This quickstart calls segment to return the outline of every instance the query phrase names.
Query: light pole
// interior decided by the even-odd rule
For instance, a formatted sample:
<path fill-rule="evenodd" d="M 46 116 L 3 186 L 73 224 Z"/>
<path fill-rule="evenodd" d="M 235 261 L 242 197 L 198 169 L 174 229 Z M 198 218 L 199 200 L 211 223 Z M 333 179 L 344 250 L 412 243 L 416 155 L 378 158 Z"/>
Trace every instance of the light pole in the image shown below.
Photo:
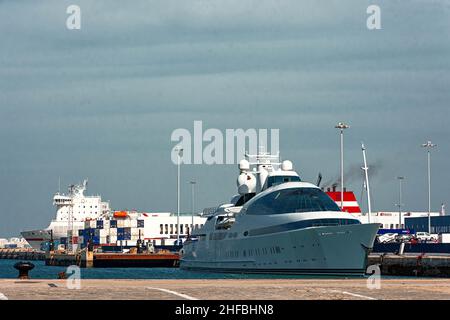
<path fill-rule="evenodd" d="M 349 125 L 342 123 L 337 123 L 339 124 L 335 126 L 335 128 L 340 130 L 341 150 L 341 210 L 343 210 L 344 206 L 344 130 L 349 128 Z"/>
<path fill-rule="evenodd" d="M 183 148 L 180 146 L 176 146 L 174 150 L 177 152 L 177 160 L 178 158 L 177 167 L 177 216 L 177 244 L 179 244 L 180 240 L 180 190 L 180 175 L 181 159 L 183 152 Z"/>
<path fill-rule="evenodd" d="M 397 177 L 397 178 L 399 182 L 399 202 L 397 205 L 399 209 L 399 227 L 401 230 L 402 226 L 402 211 L 401 209 L 403 205 L 402 200 L 402 183 L 405 178 L 402 176 Z"/>
<path fill-rule="evenodd" d="M 423 147 L 427 149 L 428 167 L 428 233 L 432 234 L 431 233 L 431 149 L 437 147 L 437 145 L 432 143 L 431 141 L 426 142 L 428 143 L 422 144 L 422 148 Z"/>
<path fill-rule="evenodd" d="M 191 197 L 192 195 L 191 201 L 192 209 L 191 207 L 192 215 L 191 229 L 191 234 L 194 227 L 194 221 L 195 203 L 195 188 L 196 182 L 194 181 L 190 181 L 191 187 Z"/>

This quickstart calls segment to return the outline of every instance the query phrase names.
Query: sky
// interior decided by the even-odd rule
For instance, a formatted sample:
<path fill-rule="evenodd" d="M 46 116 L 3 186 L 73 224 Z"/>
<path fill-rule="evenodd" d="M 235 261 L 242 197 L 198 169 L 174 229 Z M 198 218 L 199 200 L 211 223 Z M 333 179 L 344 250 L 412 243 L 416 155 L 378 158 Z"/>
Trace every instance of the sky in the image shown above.
<path fill-rule="evenodd" d="M 361 141 L 367 148 L 374 211 L 393 211 L 398 200 L 398 176 L 405 176 L 403 202 L 407 211 L 427 211 L 427 155 L 421 144 L 430 139 L 439 146 L 432 152 L 432 208 L 439 211 L 442 202 L 450 205 L 448 160 L 450 156 L 450 0 L 370 1 L 255 0 L 115 1 L 61 0 L 29 1 L 1 0 L 0 6 L 0 237 L 17 236 L 21 230 L 46 227 L 55 214 L 51 201 L 60 177 L 63 188 L 89 177 L 89 194 L 100 194 L 116 209 L 151 211 L 176 211 L 176 166 L 171 162 L 172 132 L 181 127 L 193 132 L 194 120 L 202 120 L 204 128 L 280 129 L 280 149 L 283 159 L 290 159 L 304 180 L 315 182 L 319 171 L 327 182 L 339 176 L 339 135 L 334 126 L 342 120 L 352 127 L 345 132 L 345 162 L 348 175 L 347 187 L 360 197 L 362 188 L 362 164 Z M 191 209 L 189 180 L 197 180 L 196 205 L 200 209 L 226 202 L 236 193 L 237 165 L 183 165 L 181 169 L 181 210 L 187 212 Z M 81 7 L 81 30 L 66 29 L 67 7 L 72 4 Z M 366 25 L 368 5 L 378 5 L 381 10 L 381 30 L 369 30 Z"/>

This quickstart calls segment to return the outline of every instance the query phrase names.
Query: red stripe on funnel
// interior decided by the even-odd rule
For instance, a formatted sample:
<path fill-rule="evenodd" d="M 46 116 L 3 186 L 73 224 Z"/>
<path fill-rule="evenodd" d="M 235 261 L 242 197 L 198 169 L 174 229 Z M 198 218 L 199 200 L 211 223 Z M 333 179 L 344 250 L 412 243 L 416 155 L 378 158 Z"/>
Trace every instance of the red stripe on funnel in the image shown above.
<path fill-rule="evenodd" d="M 353 201 L 357 201 L 355 196 L 353 192 L 347 192 L 344 192 L 344 201 L 348 201 L 349 202 Z M 325 192 L 335 201 L 341 201 L 341 192 Z"/>

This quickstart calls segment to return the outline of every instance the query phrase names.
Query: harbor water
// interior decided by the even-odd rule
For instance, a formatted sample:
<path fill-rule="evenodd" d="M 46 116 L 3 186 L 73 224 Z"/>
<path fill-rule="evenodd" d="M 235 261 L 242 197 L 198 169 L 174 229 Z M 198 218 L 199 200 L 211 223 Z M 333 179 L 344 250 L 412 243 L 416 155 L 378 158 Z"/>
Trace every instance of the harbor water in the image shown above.
<path fill-rule="evenodd" d="M 263 275 L 241 274 L 216 273 L 202 272 L 197 272 L 182 270 L 178 268 L 82 268 L 80 270 L 82 279 L 269 279 L 273 278 L 294 279 L 303 279 L 318 278 L 319 276 L 283 275 Z M 57 279 L 59 272 L 66 272 L 67 267 L 45 266 L 45 261 L 31 261 L 36 267 L 28 273 L 32 279 Z M 18 271 L 13 266 L 19 260 L 0 259 L 0 279 L 15 279 L 18 275 Z M 320 276 L 322 278 L 330 278 L 330 277 Z M 346 278 L 344 277 L 332 277 L 333 278 Z"/>

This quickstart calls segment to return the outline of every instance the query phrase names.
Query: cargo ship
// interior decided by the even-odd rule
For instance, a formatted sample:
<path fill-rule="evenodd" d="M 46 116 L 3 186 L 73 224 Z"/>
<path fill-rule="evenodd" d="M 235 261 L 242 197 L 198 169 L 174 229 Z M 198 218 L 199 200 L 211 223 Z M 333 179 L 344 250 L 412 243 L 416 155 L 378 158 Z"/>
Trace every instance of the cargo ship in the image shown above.
<path fill-rule="evenodd" d="M 83 228 L 85 220 L 94 219 L 98 219 L 103 216 L 107 215 L 110 211 L 109 202 L 105 201 L 99 196 L 84 196 L 87 189 L 88 181 L 87 179 L 80 184 L 69 185 L 68 195 L 58 192 L 53 196 L 53 204 L 56 208 L 56 217 L 50 223 L 48 227 L 44 229 L 24 231 L 21 234 L 31 247 L 36 250 L 41 250 L 41 245 L 53 239 L 57 241 L 67 236 L 69 229 L 76 230 Z"/>
<path fill-rule="evenodd" d="M 86 196 L 88 181 L 84 179 L 83 183 L 69 186 L 68 195 L 57 192 L 53 198 L 53 204 L 56 208 L 56 216 L 45 229 L 25 231 L 20 233 L 34 250 L 45 251 L 50 241 L 70 247 L 81 245 L 89 240 L 95 245 L 117 245 L 134 246 L 140 234 L 141 239 L 161 245 L 172 245 L 178 238 L 177 225 L 177 215 L 169 212 L 142 212 L 123 210 L 113 211 L 108 201 L 103 201 L 101 196 Z M 193 228 L 200 227 L 206 219 L 199 214 L 190 214 L 180 214 L 180 238 L 186 238 Z"/>

